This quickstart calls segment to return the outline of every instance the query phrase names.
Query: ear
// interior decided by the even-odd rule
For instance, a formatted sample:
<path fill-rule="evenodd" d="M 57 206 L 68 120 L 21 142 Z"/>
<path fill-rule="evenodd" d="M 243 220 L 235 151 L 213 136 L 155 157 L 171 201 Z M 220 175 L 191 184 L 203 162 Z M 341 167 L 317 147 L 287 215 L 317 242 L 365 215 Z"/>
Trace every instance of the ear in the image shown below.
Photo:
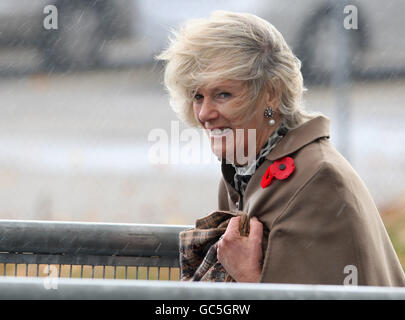
<path fill-rule="evenodd" d="M 266 106 L 267 106 L 271 107 L 275 112 L 277 110 L 279 105 L 280 105 L 281 99 L 281 84 L 279 80 L 278 79 L 274 79 L 272 83 L 269 82 L 266 89 L 265 98 Z"/>

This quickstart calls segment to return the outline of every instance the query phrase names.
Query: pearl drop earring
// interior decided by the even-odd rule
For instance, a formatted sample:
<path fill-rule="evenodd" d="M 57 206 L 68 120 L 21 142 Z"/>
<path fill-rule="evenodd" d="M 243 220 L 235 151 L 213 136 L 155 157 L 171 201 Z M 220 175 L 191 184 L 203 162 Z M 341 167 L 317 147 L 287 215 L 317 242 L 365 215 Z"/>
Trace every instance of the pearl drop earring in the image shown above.
<path fill-rule="evenodd" d="M 266 110 L 265 108 L 264 114 L 265 118 L 270 119 L 269 121 L 269 125 L 272 126 L 274 126 L 275 122 L 274 118 L 273 120 L 274 110 L 270 107 L 266 107 Z"/>

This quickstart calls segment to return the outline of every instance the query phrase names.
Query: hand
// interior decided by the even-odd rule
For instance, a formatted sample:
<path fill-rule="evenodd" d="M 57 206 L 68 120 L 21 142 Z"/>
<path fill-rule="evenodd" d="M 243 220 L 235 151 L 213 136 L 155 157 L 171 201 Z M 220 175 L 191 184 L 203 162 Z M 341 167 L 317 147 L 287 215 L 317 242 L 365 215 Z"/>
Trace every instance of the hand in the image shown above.
<path fill-rule="evenodd" d="M 262 248 L 263 226 L 261 222 L 255 217 L 250 219 L 250 232 L 248 237 L 241 236 L 239 230 L 240 217 L 232 217 L 224 234 L 217 244 L 217 256 L 218 260 L 234 280 L 238 282 L 259 282 L 261 275 L 262 268 L 261 264 L 262 258 Z"/>

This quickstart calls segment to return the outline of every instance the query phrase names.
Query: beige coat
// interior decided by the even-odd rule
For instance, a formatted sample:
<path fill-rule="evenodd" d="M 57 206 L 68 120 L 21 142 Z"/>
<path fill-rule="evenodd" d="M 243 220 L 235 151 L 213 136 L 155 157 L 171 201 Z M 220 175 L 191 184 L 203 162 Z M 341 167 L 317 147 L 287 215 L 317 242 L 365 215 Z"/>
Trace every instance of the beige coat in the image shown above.
<path fill-rule="evenodd" d="M 248 185 L 243 199 L 239 199 L 239 195 L 226 179 L 233 179 L 233 166 L 222 164 L 223 177 L 219 189 L 219 210 L 240 210 L 248 213 L 250 217 L 256 216 L 271 231 L 264 240 L 267 244 L 264 260 L 261 282 L 308 284 L 349 284 L 387 286 L 405 286 L 405 276 L 374 202 L 362 180 L 343 156 L 336 151 L 329 141 L 329 119 L 323 116 L 319 116 L 290 131 L 270 153 L 252 177 Z M 288 155 L 294 159 L 295 171 L 285 180 L 273 180 L 267 188 L 261 188 L 261 180 L 266 170 L 272 162 Z"/>

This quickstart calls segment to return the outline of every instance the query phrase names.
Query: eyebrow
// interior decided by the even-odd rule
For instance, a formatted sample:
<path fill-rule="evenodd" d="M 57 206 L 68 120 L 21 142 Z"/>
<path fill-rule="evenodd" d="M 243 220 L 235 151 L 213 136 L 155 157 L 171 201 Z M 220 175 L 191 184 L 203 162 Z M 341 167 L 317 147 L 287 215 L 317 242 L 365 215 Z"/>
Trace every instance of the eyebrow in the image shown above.
<path fill-rule="evenodd" d="M 236 87 L 230 84 L 221 84 L 211 87 L 206 88 L 211 91 L 215 91 L 228 90 L 238 90 L 243 88 Z"/>
<path fill-rule="evenodd" d="M 243 85 L 237 86 L 239 85 L 235 86 L 233 84 L 225 83 L 219 83 L 217 84 L 215 83 L 210 86 L 208 85 L 205 89 L 213 92 L 224 91 L 234 91 L 238 92 L 244 89 L 245 88 Z M 195 96 L 197 94 L 201 94 L 200 89 L 201 91 L 201 87 L 200 87 L 193 90 L 192 91 L 193 96 Z"/>

